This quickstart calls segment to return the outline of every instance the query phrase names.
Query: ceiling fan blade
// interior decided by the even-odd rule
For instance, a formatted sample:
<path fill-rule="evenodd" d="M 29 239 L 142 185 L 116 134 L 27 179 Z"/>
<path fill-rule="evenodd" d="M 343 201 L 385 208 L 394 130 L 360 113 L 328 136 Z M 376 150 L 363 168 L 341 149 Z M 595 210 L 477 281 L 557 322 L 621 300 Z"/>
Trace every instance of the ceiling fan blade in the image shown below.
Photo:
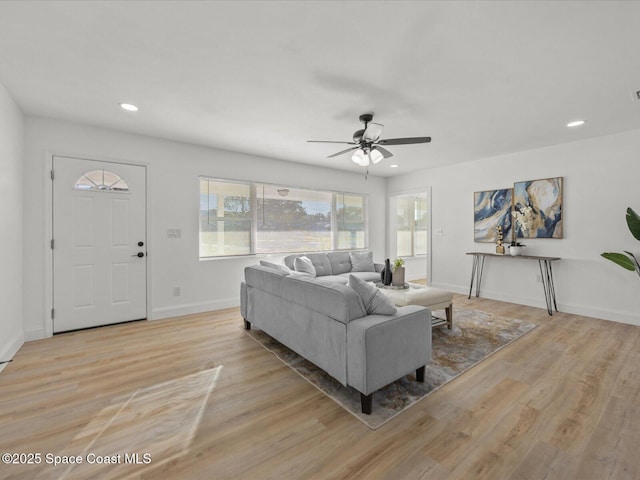
<path fill-rule="evenodd" d="M 326 158 L 332 158 L 346 153 L 351 151 L 356 150 L 360 147 L 358 146 L 354 147 L 352 147 L 336 153 L 329 156 Z"/>
<path fill-rule="evenodd" d="M 393 155 L 391 152 L 379 145 L 375 145 L 377 146 L 373 146 L 372 148 L 377 150 L 380 151 L 385 159 L 388 158 L 392 157 Z"/>
<path fill-rule="evenodd" d="M 362 139 L 368 143 L 376 142 L 379 138 L 382 132 L 384 125 L 378 123 L 370 122 L 362 135 Z"/>
<path fill-rule="evenodd" d="M 311 140 L 307 140 L 307 142 L 312 143 L 324 143 L 343 144 L 356 145 L 356 143 L 352 141 L 348 142 L 344 141 L 323 141 Z"/>
<path fill-rule="evenodd" d="M 377 143 L 383 145 L 395 145 L 410 144 L 427 143 L 431 141 L 431 137 L 410 137 L 406 138 L 399 138 L 379 140 Z"/>

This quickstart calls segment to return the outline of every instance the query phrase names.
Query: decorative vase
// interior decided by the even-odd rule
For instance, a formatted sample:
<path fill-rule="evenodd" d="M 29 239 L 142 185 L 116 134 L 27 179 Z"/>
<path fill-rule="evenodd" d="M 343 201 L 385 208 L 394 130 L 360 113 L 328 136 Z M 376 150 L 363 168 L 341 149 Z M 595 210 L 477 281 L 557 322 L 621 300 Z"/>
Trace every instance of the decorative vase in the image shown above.
<path fill-rule="evenodd" d="M 511 256 L 518 256 L 522 254 L 522 246 L 509 246 L 509 252 Z"/>
<path fill-rule="evenodd" d="M 391 284 L 392 282 L 392 273 L 391 269 L 390 260 L 386 258 L 385 262 L 385 266 L 382 271 L 381 274 L 381 280 L 383 284 L 383 285 L 387 286 Z"/>
<path fill-rule="evenodd" d="M 398 267 L 393 271 L 392 280 L 392 285 L 395 286 L 404 286 L 405 280 L 405 267 Z"/>

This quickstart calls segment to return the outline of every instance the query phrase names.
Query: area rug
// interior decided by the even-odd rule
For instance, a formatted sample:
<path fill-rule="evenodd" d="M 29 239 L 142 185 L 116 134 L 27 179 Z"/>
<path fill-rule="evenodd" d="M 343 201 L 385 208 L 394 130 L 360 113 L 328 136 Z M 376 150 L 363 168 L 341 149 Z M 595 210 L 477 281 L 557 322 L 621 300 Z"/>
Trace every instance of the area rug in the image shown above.
<path fill-rule="evenodd" d="M 416 403 L 491 355 L 513 342 L 535 328 L 536 324 L 474 310 L 454 309 L 454 327 L 449 331 L 446 326 L 434 327 L 432 335 L 432 362 L 426 366 L 424 383 L 417 382 L 413 375 L 406 376 L 374 393 L 372 415 L 361 414 L 360 394 L 353 388 L 344 386 L 316 366 L 255 327 L 245 332 L 279 359 L 369 427 L 375 430 Z"/>

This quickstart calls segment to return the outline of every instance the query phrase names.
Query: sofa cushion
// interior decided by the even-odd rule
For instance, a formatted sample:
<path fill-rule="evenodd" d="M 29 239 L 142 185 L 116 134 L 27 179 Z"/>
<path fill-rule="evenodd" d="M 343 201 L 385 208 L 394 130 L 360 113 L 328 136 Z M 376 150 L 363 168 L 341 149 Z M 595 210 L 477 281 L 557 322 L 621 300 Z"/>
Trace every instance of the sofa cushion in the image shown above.
<path fill-rule="evenodd" d="M 316 276 L 316 270 L 310 259 L 305 256 L 295 258 L 294 263 L 294 267 L 297 272 L 301 272 L 306 273 L 314 277 Z"/>
<path fill-rule="evenodd" d="M 373 260 L 373 252 L 369 251 L 361 252 L 357 252 L 353 251 L 355 252 L 350 252 L 350 258 L 352 266 L 352 272 L 375 272 L 375 268 Z"/>
<path fill-rule="evenodd" d="M 397 310 L 391 301 L 374 286 L 361 279 L 354 275 L 350 275 L 348 285 L 355 290 L 362 300 L 367 314 L 389 315 L 393 315 L 397 313 Z"/>
<path fill-rule="evenodd" d="M 351 274 L 367 282 L 380 282 L 381 278 L 380 273 L 376 272 L 351 272 L 351 273 L 340 275 L 348 278 Z"/>
<path fill-rule="evenodd" d="M 326 252 L 315 252 L 317 253 L 297 254 L 289 255 L 284 258 L 284 264 L 290 268 L 297 270 L 295 267 L 295 258 L 306 257 L 310 260 L 316 271 L 315 276 L 333 275 L 333 271 Z"/>
<path fill-rule="evenodd" d="M 329 252 L 327 256 L 331 265 L 332 273 L 334 275 L 338 275 L 351 272 L 352 268 L 351 260 L 349 252 Z"/>
<path fill-rule="evenodd" d="M 317 281 L 320 282 L 330 283 L 334 283 L 342 285 L 347 285 L 348 281 L 348 275 L 330 275 L 319 277 L 317 277 Z"/>
<path fill-rule="evenodd" d="M 316 276 L 320 277 L 321 276 L 332 275 L 333 273 L 327 254 L 328 253 L 322 252 L 320 253 L 310 253 L 306 255 L 311 261 L 315 268 L 316 272 Z"/>
<path fill-rule="evenodd" d="M 286 274 L 291 274 L 292 270 L 287 267 L 288 266 L 282 264 L 278 264 L 271 262 L 263 260 L 260 260 L 260 265 L 277 270 Z"/>
<path fill-rule="evenodd" d="M 366 313 L 362 300 L 354 290 L 346 285 L 324 281 L 306 276 L 301 277 L 285 276 L 282 283 L 281 296 L 284 300 L 298 304 L 316 312 L 321 313 L 342 323 L 346 324 L 351 320 L 363 317 Z"/>

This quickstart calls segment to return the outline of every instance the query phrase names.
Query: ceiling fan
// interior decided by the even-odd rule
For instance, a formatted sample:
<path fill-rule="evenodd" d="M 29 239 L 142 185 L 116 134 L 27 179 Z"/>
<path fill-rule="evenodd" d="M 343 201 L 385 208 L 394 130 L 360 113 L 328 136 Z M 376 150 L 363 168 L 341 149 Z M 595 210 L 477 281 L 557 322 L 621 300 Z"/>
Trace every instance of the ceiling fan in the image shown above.
<path fill-rule="evenodd" d="M 327 158 L 331 158 L 351 152 L 354 152 L 351 158 L 353 162 L 363 167 L 367 167 L 371 164 L 376 164 L 383 159 L 392 157 L 394 155 L 381 145 L 397 145 L 427 143 L 431 141 L 431 137 L 416 137 L 385 139 L 379 139 L 384 125 L 372 122 L 374 114 L 368 113 L 360 115 L 359 119 L 364 125 L 364 129 L 357 130 L 353 135 L 353 142 L 309 140 L 307 142 L 318 143 L 331 143 L 356 145 L 328 156 Z"/>

